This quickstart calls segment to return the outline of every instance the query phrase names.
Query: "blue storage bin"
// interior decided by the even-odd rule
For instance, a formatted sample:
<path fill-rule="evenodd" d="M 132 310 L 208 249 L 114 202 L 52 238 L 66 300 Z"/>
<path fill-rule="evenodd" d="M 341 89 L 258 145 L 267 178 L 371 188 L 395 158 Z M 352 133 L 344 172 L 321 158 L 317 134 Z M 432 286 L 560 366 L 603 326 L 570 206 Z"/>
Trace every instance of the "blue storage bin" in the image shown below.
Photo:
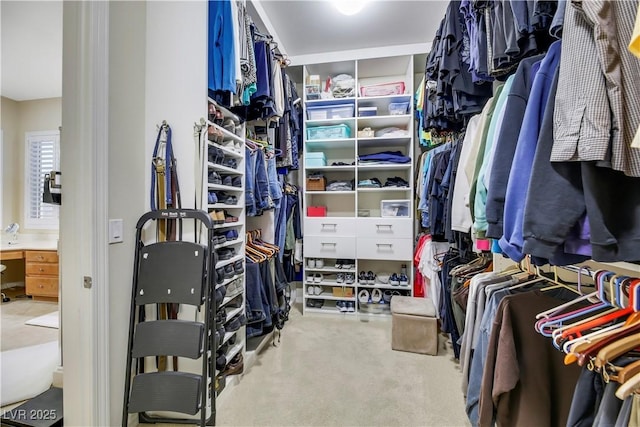
<path fill-rule="evenodd" d="M 403 115 L 407 114 L 409 106 L 409 102 L 399 102 L 397 103 L 390 103 L 389 106 L 389 114 L 392 115 Z"/>
<path fill-rule="evenodd" d="M 344 124 L 339 124 L 341 125 L 311 127 L 307 128 L 307 139 L 310 140 L 333 139 L 337 139 L 350 138 L 351 130 L 348 126 Z"/>
<path fill-rule="evenodd" d="M 322 167 L 327 165 L 325 153 L 321 152 L 306 152 L 305 155 L 305 161 L 306 167 Z"/>

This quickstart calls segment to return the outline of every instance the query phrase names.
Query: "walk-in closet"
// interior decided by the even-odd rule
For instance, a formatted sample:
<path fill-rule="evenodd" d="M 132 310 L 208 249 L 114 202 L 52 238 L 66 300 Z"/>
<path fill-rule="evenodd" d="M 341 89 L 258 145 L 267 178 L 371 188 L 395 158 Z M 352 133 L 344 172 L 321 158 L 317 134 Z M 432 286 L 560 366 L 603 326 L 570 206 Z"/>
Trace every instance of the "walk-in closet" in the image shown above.
<path fill-rule="evenodd" d="M 2 78 L 1 159 L 2 291 L 2 425 L 21 426 L 88 425 L 353 426 L 471 426 L 475 427 L 640 426 L 640 1 L 558 0 L 314 1 L 200 0 L 149 2 L 1 2 Z M 46 90 L 46 78 L 25 57 L 48 44 L 40 15 L 54 7 L 63 18 L 54 32 L 61 38 L 62 87 Z M 33 127 L 54 94 L 60 107 L 57 139 L 33 140 Z M 58 310 L 58 330 L 43 331 L 42 303 Z M 57 235 L 55 257 L 36 258 L 51 248 L 37 244 Z M 47 214 L 59 213 L 59 229 L 47 229 Z M 35 314 L 22 320 L 15 313 L 33 308 Z M 19 28 L 40 23 L 29 37 Z M 45 359 L 44 347 L 61 357 Z M 51 208 L 52 191 L 63 196 Z"/>

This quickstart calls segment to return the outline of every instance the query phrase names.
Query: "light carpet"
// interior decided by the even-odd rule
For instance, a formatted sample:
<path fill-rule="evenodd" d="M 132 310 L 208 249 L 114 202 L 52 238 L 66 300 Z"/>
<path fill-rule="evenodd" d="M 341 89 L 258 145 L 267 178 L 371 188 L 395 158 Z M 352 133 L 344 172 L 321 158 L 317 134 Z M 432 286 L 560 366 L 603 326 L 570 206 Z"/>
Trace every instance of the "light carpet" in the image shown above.
<path fill-rule="evenodd" d="M 59 310 L 51 313 L 31 319 L 25 322 L 26 325 L 37 326 L 58 329 L 59 327 Z"/>
<path fill-rule="evenodd" d="M 60 365 L 58 340 L 47 343 L 4 351 L 0 352 L 0 370 L 1 374 L 0 383 L 0 407 L 32 398 L 50 388 L 53 378 L 53 371 Z"/>

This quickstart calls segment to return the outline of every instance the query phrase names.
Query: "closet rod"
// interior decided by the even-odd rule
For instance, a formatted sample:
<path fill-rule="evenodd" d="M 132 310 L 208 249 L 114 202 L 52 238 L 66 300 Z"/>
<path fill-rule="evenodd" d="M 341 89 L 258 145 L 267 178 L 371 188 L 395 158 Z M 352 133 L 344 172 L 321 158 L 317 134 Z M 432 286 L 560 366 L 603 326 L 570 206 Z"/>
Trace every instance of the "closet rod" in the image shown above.
<path fill-rule="evenodd" d="M 564 266 L 557 266 L 557 268 L 559 268 L 576 273 L 584 275 L 591 278 L 594 278 L 595 274 L 595 272 L 588 267 L 584 266 L 585 267 L 580 267 L 573 265 L 566 265 Z"/>

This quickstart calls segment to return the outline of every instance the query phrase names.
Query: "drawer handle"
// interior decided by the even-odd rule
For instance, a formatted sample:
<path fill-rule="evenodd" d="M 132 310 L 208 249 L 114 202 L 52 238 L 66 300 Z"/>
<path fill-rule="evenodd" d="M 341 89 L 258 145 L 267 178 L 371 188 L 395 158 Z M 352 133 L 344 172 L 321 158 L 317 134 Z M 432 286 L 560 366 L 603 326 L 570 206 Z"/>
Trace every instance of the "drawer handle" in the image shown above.
<path fill-rule="evenodd" d="M 36 258 L 39 260 L 44 260 L 44 257 L 42 256 L 37 256 Z"/>
<path fill-rule="evenodd" d="M 321 228 L 329 227 L 330 226 L 334 228 L 335 229 L 337 228 L 337 224 L 333 223 L 322 223 Z"/>
<path fill-rule="evenodd" d="M 39 287 L 39 288 L 43 289 L 41 288 L 44 288 L 44 285 L 40 284 Z"/>
<path fill-rule="evenodd" d="M 386 227 L 390 229 L 393 227 L 392 224 L 376 224 L 376 226 L 379 230 L 379 228 Z"/>
<path fill-rule="evenodd" d="M 44 269 L 43 268 L 39 268 L 40 273 L 41 272 L 44 272 Z"/>
<path fill-rule="evenodd" d="M 324 246 L 325 245 L 337 246 L 336 245 L 338 244 L 334 242 L 323 242 L 320 244 Z"/>
<path fill-rule="evenodd" d="M 394 245 L 390 243 L 378 243 L 376 244 L 378 247 L 385 246 L 391 247 Z"/>

